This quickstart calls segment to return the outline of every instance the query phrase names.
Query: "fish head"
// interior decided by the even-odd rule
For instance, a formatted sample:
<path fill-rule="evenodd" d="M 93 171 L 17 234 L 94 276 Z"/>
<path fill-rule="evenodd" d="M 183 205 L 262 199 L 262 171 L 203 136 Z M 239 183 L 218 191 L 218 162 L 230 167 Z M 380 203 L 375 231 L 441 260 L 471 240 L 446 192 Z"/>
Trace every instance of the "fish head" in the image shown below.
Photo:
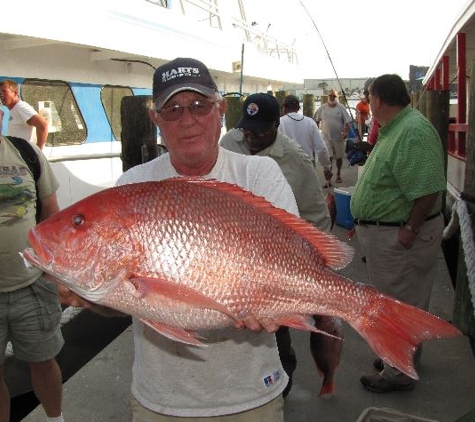
<path fill-rule="evenodd" d="M 29 231 L 28 238 L 31 247 L 22 252 L 25 261 L 51 275 L 59 282 L 89 300 L 103 296 L 135 266 L 143 252 L 139 245 L 135 245 L 129 239 L 130 227 L 133 221 L 131 209 L 123 206 L 125 199 L 114 187 L 90 196 L 51 216 Z"/>

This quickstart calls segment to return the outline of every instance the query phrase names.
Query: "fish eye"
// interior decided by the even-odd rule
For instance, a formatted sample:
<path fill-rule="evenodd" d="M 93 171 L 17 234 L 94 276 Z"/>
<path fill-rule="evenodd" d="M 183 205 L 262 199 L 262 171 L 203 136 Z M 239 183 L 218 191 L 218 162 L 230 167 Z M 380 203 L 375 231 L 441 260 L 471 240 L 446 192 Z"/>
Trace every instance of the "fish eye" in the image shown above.
<path fill-rule="evenodd" d="M 84 222 L 85 221 L 84 216 L 79 214 L 80 215 L 74 215 L 71 220 L 74 227 L 78 227 L 82 225 Z"/>

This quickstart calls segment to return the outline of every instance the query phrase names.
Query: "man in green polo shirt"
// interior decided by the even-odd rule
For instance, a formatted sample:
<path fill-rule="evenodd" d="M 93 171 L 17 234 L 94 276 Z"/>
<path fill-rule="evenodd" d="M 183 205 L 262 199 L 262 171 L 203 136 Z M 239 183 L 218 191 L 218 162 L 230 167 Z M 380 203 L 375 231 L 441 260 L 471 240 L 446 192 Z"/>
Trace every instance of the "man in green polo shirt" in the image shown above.
<path fill-rule="evenodd" d="M 442 145 L 436 130 L 422 114 L 410 106 L 410 97 L 404 82 L 398 75 L 382 75 L 374 80 L 369 89 L 371 110 L 375 119 L 381 125 L 377 142 L 366 163 L 365 168 L 354 189 L 350 205 L 355 224 L 358 240 L 365 253 L 370 282 L 381 291 L 427 311 L 435 277 L 443 230 L 443 220 L 441 216 L 442 195 L 446 188 Z M 361 382 L 365 388 L 373 392 L 406 391 L 414 389 L 415 381 L 394 368 L 378 360 L 373 364 L 381 371 L 374 375 L 362 376 Z M 416 353 L 416 363 L 421 354 Z"/>

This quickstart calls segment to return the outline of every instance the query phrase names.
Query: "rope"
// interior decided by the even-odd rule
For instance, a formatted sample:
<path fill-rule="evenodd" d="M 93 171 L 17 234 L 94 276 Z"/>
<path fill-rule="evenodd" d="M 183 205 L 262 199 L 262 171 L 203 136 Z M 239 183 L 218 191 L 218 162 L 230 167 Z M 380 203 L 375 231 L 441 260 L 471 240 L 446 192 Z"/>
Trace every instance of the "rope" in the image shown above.
<path fill-rule="evenodd" d="M 468 211 L 467 205 L 464 200 L 458 199 L 453 205 L 451 219 L 444 231 L 443 235 L 443 239 L 446 239 L 450 237 L 456 232 L 458 227 L 460 227 L 461 237 L 464 254 L 464 258 L 466 266 L 468 283 L 471 294 L 471 299 L 475 314 L 475 247 L 471 221 L 471 217 Z"/>

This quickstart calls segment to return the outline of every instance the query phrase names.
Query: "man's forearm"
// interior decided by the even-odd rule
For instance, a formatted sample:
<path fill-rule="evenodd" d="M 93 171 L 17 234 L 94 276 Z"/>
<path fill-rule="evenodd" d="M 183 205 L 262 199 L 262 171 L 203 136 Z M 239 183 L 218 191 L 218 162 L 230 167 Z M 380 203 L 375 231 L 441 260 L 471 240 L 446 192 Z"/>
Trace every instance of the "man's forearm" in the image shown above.
<path fill-rule="evenodd" d="M 438 197 L 440 193 L 439 192 L 432 194 L 428 195 L 415 199 L 407 224 L 416 231 L 420 230 L 425 221 L 430 215 L 431 212 L 437 201 Z"/>

